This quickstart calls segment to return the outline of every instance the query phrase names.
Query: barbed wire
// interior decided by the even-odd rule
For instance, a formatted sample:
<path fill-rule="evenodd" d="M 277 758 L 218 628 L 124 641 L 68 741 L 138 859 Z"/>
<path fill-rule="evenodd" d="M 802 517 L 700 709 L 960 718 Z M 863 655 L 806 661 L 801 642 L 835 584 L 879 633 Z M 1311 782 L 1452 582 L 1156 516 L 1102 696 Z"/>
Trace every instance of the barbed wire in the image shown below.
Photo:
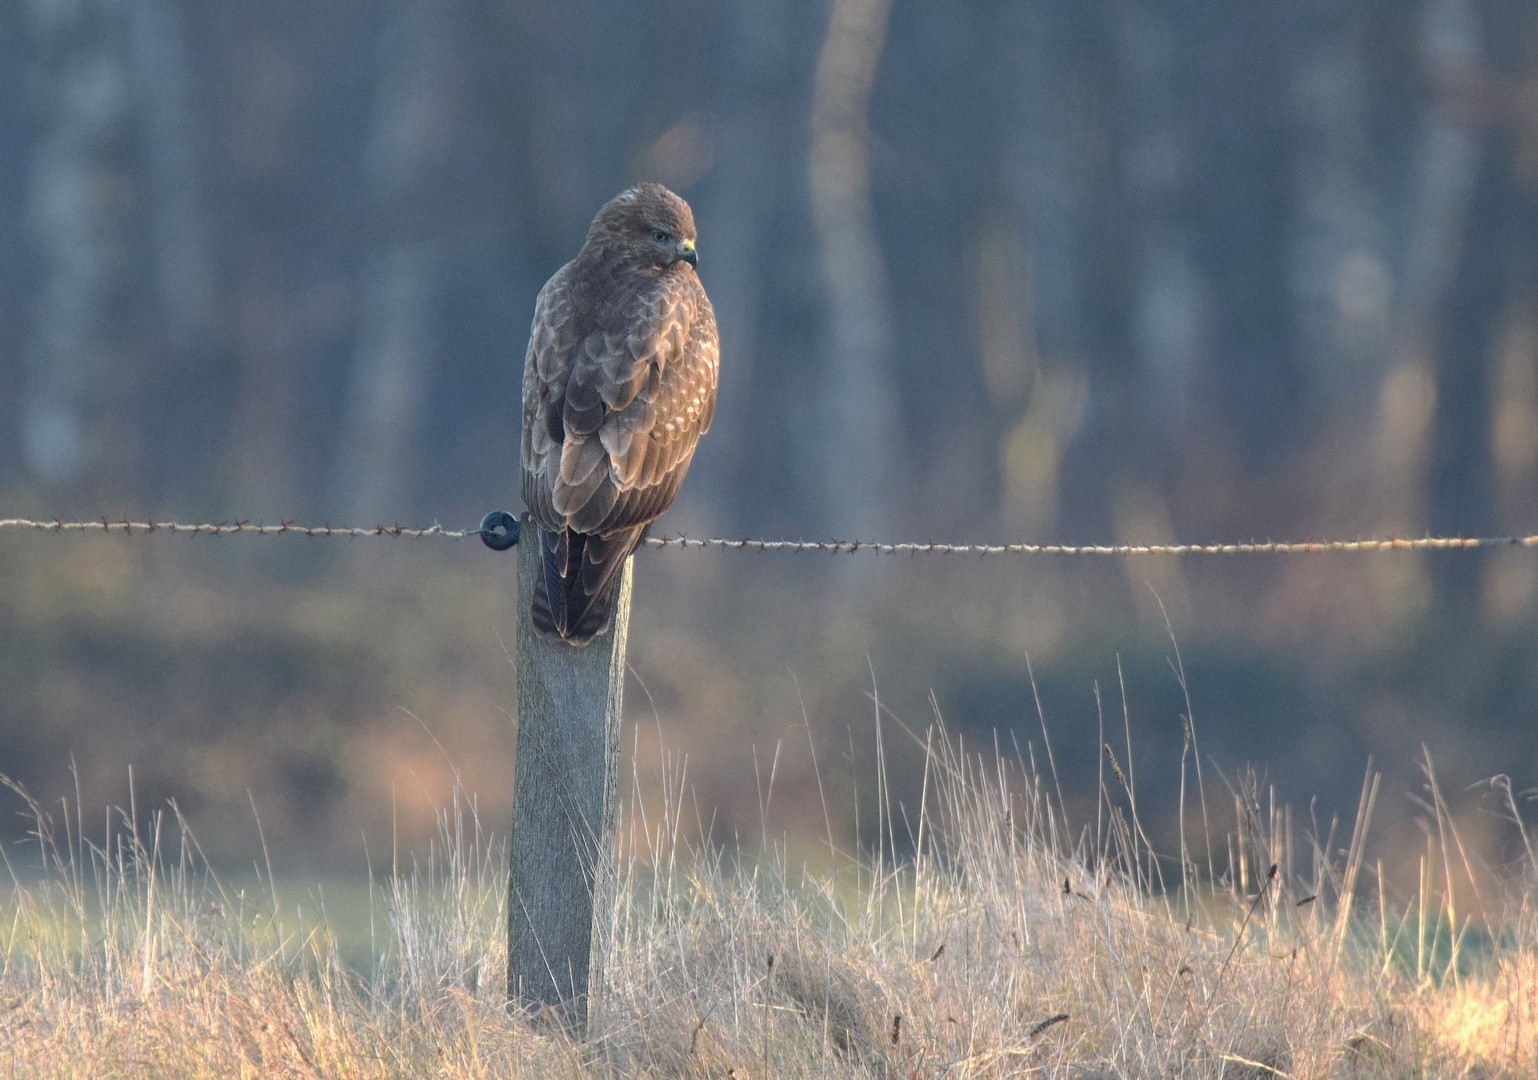
<path fill-rule="evenodd" d="M 826 542 L 667 538 L 647 539 L 648 545 L 774 551 L 818 551 L 830 553 L 872 552 L 882 554 L 1002 555 L 1007 554 L 1084 555 L 1148 555 L 1301 554 L 1423 550 L 1454 550 L 1501 547 L 1538 547 L 1538 536 L 1481 538 L 1443 537 L 1373 539 L 1349 541 L 1251 542 L 1208 544 L 1145 544 L 1083 545 L 1043 544 L 979 544 Z"/>
<path fill-rule="evenodd" d="M 1484 549 L 1506 547 L 1538 548 L 1538 535 L 1501 537 L 1434 537 L 1282 542 L 1264 541 L 1206 544 L 996 544 L 890 543 L 855 541 L 803 541 L 711 538 L 697 539 L 681 536 L 648 538 L 645 545 L 657 548 L 749 550 L 768 552 L 819 552 L 831 554 L 960 555 L 982 556 L 1016 554 L 1125 556 L 1130 555 L 1182 556 L 1201 555 L 1361 553 L 1399 551 Z M 446 529 L 436 523 L 421 529 L 378 524 L 370 528 L 329 525 L 309 526 L 285 520 L 274 526 L 239 520 L 229 523 L 134 522 L 127 519 L 105 519 L 76 521 L 12 518 L 0 519 L 0 528 L 25 529 L 54 534 L 92 532 L 146 535 L 158 532 L 219 537 L 236 535 L 364 538 L 368 537 L 465 539 L 484 537 L 484 528 Z"/>
<path fill-rule="evenodd" d="M 127 519 L 113 520 L 104 517 L 94 521 L 73 521 L 12 518 L 0 519 L 0 528 L 28 529 L 54 533 L 77 532 L 119 532 L 128 535 L 164 532 L 176 534 L 221 536 L 242 534 L 259 536 L 286 535 L 317 537 L 380 537 L 425 538 L 434 536 L 457 540 L 481 536 L 481 529 L 446 530 L 437 524 L 422 528 L 377 525 L 371 528 L 326 525 L 308 526 L 285 521 L 277 525 L 256 524 L 243 520 L 226 523 L 133 522 Z"/>

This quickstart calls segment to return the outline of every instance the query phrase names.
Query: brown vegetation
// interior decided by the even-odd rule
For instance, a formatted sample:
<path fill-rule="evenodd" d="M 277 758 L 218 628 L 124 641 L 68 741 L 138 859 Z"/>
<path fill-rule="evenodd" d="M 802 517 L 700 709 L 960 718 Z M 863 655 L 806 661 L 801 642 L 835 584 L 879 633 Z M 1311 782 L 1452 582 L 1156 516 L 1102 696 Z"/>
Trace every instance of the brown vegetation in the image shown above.
<path fill-rule="evenodd" d="M 10 1075 L 91 1077 L 872 1076 L 1518 1077 L 1538 1066 L 1538 933 L 1530 846 L 1517 878 L 1498 883 L 1462 864 L 1457 832 L 1443 815 L 1433 824 L 1419 894 L 1400 904 L 1373 894 L 1365 843 L 1373 801 L 1370 779 L 1349 838 L 1295 839 L 1288 813 L 1241 789 L 1238 830 L 1215 837 L 1188 813 L 1179 858 L 1155 858 L 1124 795 L 1108 785 L 1094 826 L 1070 833 L 1046 783 L 1025 767 L 975 754 L 937 729 L 929 735 L 923 809 L 909 823 L 882 801 L 881 843 L 860 859 L 832 849 L 829 872 L 795 871 L 771 842 L 755 858 L 681 845 L 688 800 L 674 782 L 658 807 L 632 801 L 621 832 L 625 871 L 606 985 L 589 1038 L 577 1041 L 541 1015 L 504 1006 L 504 862 L 464 801 L 443 812 L 430 856 L 376 885 L 370 923 L 377 942 L 371 971 L 348 969 L 325 922 L 294 923 L 279 891 L 234 892 L 205 867 L 174 809 L 147 822 L 125 815 L 102 842 L 84 840 L 79 817 L 57 824 L 35 806 L 44 873 L 26 880 L 21 852 L 9 852 L 15 884 L 0 934 L 0 1057 Z M 1478 896 L 1482 910 L 1462 911 L 1449 884 L 1458 878 Z"/>

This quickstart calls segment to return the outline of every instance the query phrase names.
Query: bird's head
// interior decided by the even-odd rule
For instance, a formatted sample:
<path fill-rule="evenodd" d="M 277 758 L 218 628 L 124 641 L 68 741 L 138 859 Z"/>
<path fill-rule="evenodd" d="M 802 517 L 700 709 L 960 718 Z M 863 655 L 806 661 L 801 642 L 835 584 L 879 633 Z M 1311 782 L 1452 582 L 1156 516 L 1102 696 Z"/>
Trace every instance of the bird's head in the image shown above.
<path fill-rule="evenodd" d="M 692 266 L 697 265 L 696 232 L 691 208 L 682 198 L 660 184 L 643 183 L 621 193 L 603 207 L 593 221 L 588 237 L 588 244 L 596 242 L 607 253 L 619 255 L 629 262 L 665 269 L 683 261 Z"/>

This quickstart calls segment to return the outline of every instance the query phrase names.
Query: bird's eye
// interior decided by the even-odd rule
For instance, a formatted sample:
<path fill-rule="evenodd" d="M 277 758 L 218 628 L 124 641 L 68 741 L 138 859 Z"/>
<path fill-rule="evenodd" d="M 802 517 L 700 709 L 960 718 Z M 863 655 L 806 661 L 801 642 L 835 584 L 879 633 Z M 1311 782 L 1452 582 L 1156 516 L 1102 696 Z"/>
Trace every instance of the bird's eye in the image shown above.
<path fill-rule="evenodd" d="M 659 243 L 669 243 L 672 237 L 665 231 L 658 230 L 652 233 L 653 240 Z"/>

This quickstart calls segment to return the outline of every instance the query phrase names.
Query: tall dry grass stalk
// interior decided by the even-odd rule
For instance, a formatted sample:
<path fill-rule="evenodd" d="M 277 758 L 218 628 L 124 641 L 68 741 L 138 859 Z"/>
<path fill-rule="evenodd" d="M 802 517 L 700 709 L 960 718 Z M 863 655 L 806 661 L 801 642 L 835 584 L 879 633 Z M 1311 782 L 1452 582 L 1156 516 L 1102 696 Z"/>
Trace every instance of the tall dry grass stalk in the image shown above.
<path fill-rule="evenodd" d="M 678 769 L 655 806 L 633 800 L 622 829 L 621 899 L 613 913 L 612 955 L 590 1039 L 576 1043 L 546 1017 L 505 1007 L 505 859 L 462 797 L 442 812 L 433 850 L 375 886 L 374 963 L 366 973 L 346 967 L 325 921 L 291 919 L 278 891 L 234 892 L 206 867 L 175 808 L 146 820 L 119 814 L 91 841 L 77 812 L 58 821 L 35 805 L 35 846 L 8 854 L 14 880 L 0 933 L 0 1074 L 29 1077 L 733 1077 L 1532 1077 L 1538 1070 L 1538 937 L 1532 847 L 1502 901 L 1481 881 L 1484 921 L 1452 903 L 1462 845 L 1435 789 L 1420 894 L 1398 905 L 1371 892 L 1366 840 L 1377 784 L 1370 772 L 1353 826 L 1308 841 L 1252 782 L 1235 787 L 1236 825 L 1226 836 L 1183 836 L 1178 857 L 1156 855 L 1132 809 L 1134 784 L 1114 760 L 1096 823 L 1079 830 L 1028 763 L 970 750 L 939 728 L 930 731 L 922 806 L 906 813 L 879 784 L 878 842 L 859 858 L 833 848 L 827 872 L 796 870 L 765 832 L 754 858 L 684 843 L 691 807 Z M 1192 853 L 1232 851 L 1226 861 L 1193 858 Z M 1184 822 L 1216 820 L 1205 806 Z"/>

